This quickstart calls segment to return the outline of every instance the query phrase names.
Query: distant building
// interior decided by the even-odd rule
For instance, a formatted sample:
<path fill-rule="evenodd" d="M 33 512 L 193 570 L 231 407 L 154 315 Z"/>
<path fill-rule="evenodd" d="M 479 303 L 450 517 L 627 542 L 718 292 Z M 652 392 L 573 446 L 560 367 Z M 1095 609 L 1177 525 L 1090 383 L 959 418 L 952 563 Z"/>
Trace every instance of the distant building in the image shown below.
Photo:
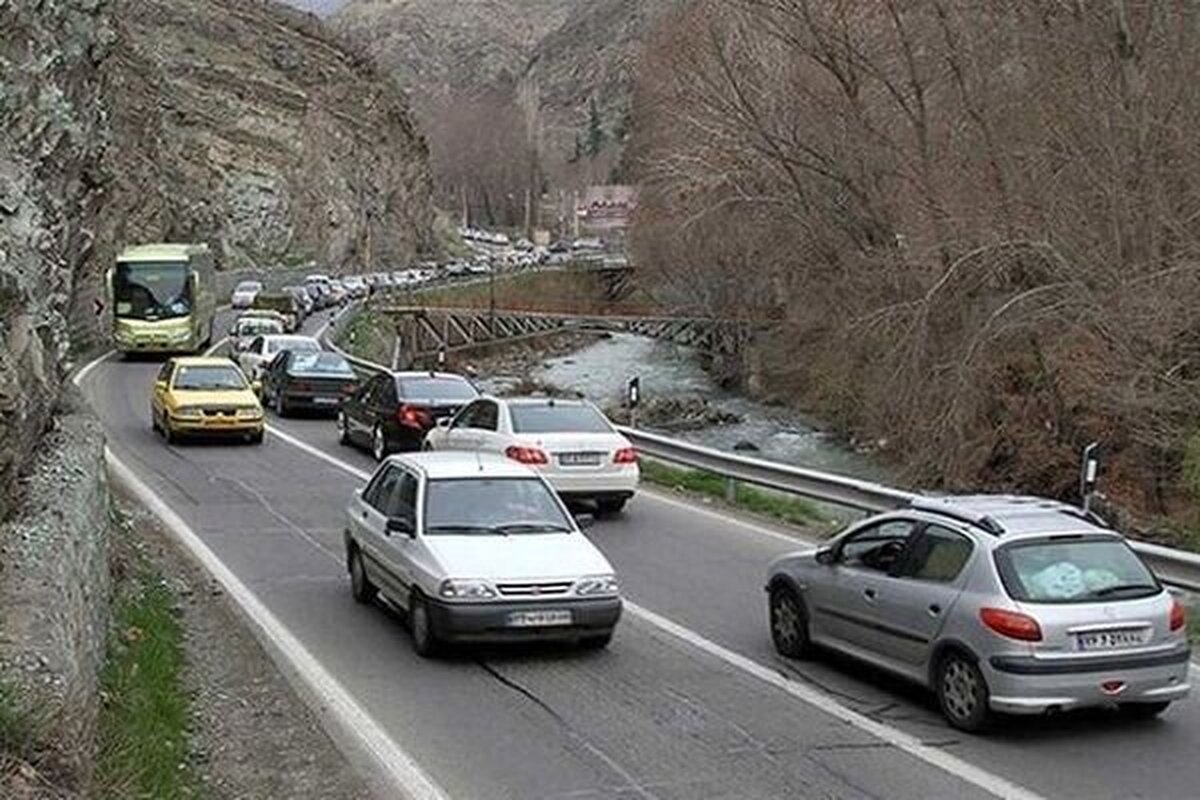
<path fill-rule="evenodd" d="M 576 235 L 583 233 L 598 235 L 614 234 L 620 236 L 630 224 L 637 207 L 638 196 L 636 187 L 623 185 L 597 185 L 589 187 L 577 196 L 575 208 Z"/>

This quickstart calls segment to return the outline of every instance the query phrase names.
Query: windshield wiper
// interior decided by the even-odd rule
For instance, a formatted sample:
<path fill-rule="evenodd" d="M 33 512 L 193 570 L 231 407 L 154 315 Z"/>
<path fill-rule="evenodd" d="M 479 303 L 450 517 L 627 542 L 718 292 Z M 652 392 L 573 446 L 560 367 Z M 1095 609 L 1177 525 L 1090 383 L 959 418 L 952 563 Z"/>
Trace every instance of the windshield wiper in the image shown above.
<path fill-rule="evenodd" d="M 1118 584 L 1094 590 L 1091 594 L 1095 597 L 1102 597 L 1126 591 L 1144 591 L 1157 592 L 1159 587 L 1149 584 L 1129 583 L 1131 584 Z"/>
<path fill-rule="evenodd" d="M 507 533 L 526 533 L 553 532 L 570 533 L 571 529 L 560 524 L 545 522 L 519 522 L 517 523 L 510 523 L 494 526 L 495 530 Z"/>
<path fill-rule="evenodd" d="M 473 534 L 489 534 L 505 536 L 509 534 L 500 528 L 490 526 L 466 524 L 444 524 L 429 526 L 426 528 L 426 532 L 431 534 L 438 533 L 459 532 Z"/>

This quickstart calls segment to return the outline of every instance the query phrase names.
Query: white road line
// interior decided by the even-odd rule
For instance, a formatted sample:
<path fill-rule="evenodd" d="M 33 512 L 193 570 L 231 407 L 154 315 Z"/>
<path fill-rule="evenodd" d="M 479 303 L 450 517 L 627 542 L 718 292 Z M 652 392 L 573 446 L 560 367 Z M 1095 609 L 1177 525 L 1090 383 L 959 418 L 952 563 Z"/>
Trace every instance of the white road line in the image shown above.
<path fill-rule="evenodd" d="M 898 729 L 865 716 L 843 705 L 829 695 L 809 685 L 785 676 L 747 657 L 730 650 L 675 622 L 626 599 L 625 606 L 633 615 L 737 669 L 835 717 L 927 763 L 1004 800 L 1044 800 L 1041 796 L 1004 778 L 969 763 L 939 748 L 926 744 L 919 739 Z M 297 438 L 272 427 L 272 434 L 300 449 L 357 477 L 368 479 L 369 474 L 304 442 Z"/>
<path fill-rule="evenodd" d="M 215 354 L 217 350 L 218 350 L 227 344 L 230 338 L 227 335 L 211 345 L 204 353 L 205 356 L 211 356 Z"/>
<path fill-rule="evenodd" d="M 880 739 L 888 744 L 985 791 L 1005 800 L 1042 800 L 1040 795 L 963 760 L 937 747 L 926 744 L 916 737 L 854 711 L 818 689 L 790 678 L 755 661 L 719 645 L 695 632 L 626 599 L 624 603 L 626 610 L 640 619 L 730 665 L 824 712 Z"/>
<path fill-rule="evenodd" d="M 110 450 L 106 448 L 106 459 L 113 476 L 128 488 L 162 523 L 220 584 L 269 644 L 323 704 L 322 713 L 328 713 L 341 730 L 341 736 L 364 750 L 388 784 L 389 792 L 398 791 L 411 800 L 448 800 L 448 796 L 354 699 L 341 683 L 313 656 L 303 644 L 219 558 L 167 504 Z"/>
<path fill-rule="evenodd" d="M 72 377 L 72 382 L 76 387 L 80 387 L 83 381 L 90 372 L 101 363 L 111 357 L 116 351 L 110 350 L 97 357 L 77 371 Z"/>

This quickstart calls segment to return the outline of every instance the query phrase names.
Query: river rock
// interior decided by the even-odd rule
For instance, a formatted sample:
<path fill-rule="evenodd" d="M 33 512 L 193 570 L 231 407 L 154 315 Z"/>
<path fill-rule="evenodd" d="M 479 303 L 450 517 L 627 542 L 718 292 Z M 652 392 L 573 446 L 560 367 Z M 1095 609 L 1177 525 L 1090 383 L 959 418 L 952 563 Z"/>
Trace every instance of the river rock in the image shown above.
<path fill-rule="evenodd" d="M 714 406 L 706 399 L 697 395 L 650 397 L 639 406 L 637 413 L 638 422 L 649 427 L 670 431 L 693 430 L 740 422 L 740 417 L 736 414 Z M 628 409 L 621 407 L 611 407 L 607 412 L 611 418 L 620 422 L 627 422 L 630 417 Z"/>
<path fill-rule="evenodd" d="M 741 440 L 734 444 L 732 449 L 735 451 L 744 452 L 759 452 L 760 448 L 754 443 L 747 440 Z"/>

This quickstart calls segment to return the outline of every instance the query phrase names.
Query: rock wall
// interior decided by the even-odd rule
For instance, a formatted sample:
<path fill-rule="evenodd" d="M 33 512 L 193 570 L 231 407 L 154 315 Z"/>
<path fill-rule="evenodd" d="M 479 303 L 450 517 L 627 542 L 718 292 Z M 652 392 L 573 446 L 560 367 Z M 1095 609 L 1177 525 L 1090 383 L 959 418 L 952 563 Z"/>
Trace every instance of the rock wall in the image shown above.
<path fill-rule="evenodd" d="M 19 506 L 0 527 L 0 681 L 15 688 L 19 703 L 34 714 L 39 741 L 51 751 L 42 759 L 59 768 L 60 776 L 80 786 L 87 784 L 99 706 L 98 677 L 104 660 L 109 619 L 110 582 L 110 504 L 102 458 L 103 436 L 98 422 L 79 407 L 80 399 L 71 397 L 72 406 L 56 417 L 54 428 L 43 437 L 37 456 L 22 481 Z"/>
<path fill-rule="evenodd" d="M 59 361 L 67 352 L 70 303 L 78 267 L 90 251 L 97 198 L 97 165 L 104 142 L 98 67 L 115 41 L 104 0 L 0 0 L 0 305 L 0 520 L 7 514 L 14 477 L 27 460 L 46 425 L 59 388 Z"/>

